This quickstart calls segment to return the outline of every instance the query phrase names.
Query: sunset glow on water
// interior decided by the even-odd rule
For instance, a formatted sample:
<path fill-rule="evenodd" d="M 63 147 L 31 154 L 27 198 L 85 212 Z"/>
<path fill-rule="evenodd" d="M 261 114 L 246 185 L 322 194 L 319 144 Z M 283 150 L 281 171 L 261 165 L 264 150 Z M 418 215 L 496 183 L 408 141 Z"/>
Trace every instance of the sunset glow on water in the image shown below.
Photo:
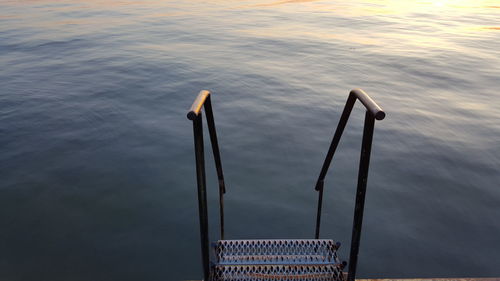
<path fill-rule="evenodd" d="M 228 239 L 284 238 L 313 238 L 317 195 L 314 185 L 350 88 L 364 88 L 388 114 L 386 119 L 376 123 L 358 270 L 358 278 L 500 277 L 500 47 L 500 2 L 496 0 L 448 0 L 430 1 L 390 0 L 340 1 L 288 0 L 136 1 L 0 0 L 0 280 L 200 280 L 201 272 L 192 125 L 186 118 L 187 110 L 199 91 L 206 88 L 214 92 L 212 99 L 227 186 L 226 205 L 226 235 Z M 341 258 L 347 260 L 364 112 L 361 105 L 356 105 L 325 183 L 322 237 L 342 241 Z M 217 180 L 207 146 L 207 167 L 211 240 L 218 239 Z"/>

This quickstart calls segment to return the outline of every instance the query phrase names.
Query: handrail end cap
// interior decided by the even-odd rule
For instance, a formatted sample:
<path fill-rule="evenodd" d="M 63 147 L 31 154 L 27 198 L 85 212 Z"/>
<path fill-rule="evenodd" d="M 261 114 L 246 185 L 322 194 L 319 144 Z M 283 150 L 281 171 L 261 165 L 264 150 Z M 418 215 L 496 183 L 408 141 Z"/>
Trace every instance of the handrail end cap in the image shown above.
<path fill-rule="evenodd" d="M 195 119 L 197 116 L 197 114 L 193 111 L 189 111 L 187 114 L 187 118 L 190 120 L 195 120 Z"/>
<path fill-rule="evenodd" d="M 374 116 L 376 120 L 382 120 L 386 117 L 386 113 L 383 111 L 379 111 L 377 112 L 376 112 L 375 116 Z"/>

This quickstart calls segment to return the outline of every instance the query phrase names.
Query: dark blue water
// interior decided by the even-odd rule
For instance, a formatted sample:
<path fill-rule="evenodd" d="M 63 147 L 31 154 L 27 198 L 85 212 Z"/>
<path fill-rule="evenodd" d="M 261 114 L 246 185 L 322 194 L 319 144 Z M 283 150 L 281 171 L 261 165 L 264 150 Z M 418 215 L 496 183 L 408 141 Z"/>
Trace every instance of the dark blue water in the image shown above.
<path fill-rule="evenodd" d="M 184 115 L 200 89 L 213 90 L 213 102 L 228 190 L 226 198 L 226 238 L 312 238 L 317 195 L 314 185 L 349 89 L 363 87 L 387 112 L 387 118 L 376 125 L 359 264 L 359 277 L 477 277 L 500 276 L 500 26 L 500 9 L 496 0 L 393 1 L 369 0 L 344 1 L 226 1 L 106 1 L 0 1 L 0 280 L 183 280 L 201 278 L 192 127 Z M 356 106 L 326 182 L 322 236 L 344 242 L 341 256 L 347 260 L 363 115 L 362 107 Z M 217 186 L 211 156 L 207 153 L 211 229 L 212 239 L 217 239 Z"/>

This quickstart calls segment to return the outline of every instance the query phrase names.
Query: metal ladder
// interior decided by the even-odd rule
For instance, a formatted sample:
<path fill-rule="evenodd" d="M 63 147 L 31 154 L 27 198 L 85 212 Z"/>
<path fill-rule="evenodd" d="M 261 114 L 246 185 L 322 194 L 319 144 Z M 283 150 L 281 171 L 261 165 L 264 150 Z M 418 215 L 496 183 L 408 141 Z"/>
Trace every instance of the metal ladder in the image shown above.
<path fill-rule="evenodd" d="M 316 184 L 315 189 L 318 193 L 318 201 L 316 223 L 315 239 L 241 240 L 224 240 L 224 205 L 223 196 L 226 191 L 211 102 L 211 93 L 205 90 L 201 91 L 195 100 L 187 115 L 188 119 L 193 121 L 197 181 L 201 247 L 204 280 L 219 281 L 236 281 L 253 280 L 257 281 L 278 280 L 295 280 L 302 281 L 325 280 L 355 281 L 357 262 L 361 233 L 368 172 L 375 120 L 383 120 L 386 114 L 362 89 L 355 89 L 350 92 Z M 337 253 L 340 243 L 325 239 L 319 239 L 324 182 L 328 170 L 351 112 L 356 100 L 360 100 L 366 109 L 359 169 L 349 262 L 348 276 L 342 272 L 347 262 L 340 262 Z M 212 244 L 215 260 L 210 263 L 210 249 L 208 233 L 208 221 L 202 116 L 202 107 L 204 107 L 219 184 L 220 239 Z"/>

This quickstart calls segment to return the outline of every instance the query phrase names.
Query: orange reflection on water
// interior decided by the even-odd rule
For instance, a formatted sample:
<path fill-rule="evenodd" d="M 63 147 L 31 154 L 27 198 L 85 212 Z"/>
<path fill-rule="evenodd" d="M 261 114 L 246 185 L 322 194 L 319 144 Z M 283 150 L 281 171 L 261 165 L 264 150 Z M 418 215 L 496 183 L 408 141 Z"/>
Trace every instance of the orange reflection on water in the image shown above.
<path fill-rule="evenodd" d="M 291 38 L 300 38 L 305 40 L 342 41 L 347 41 L 355 44 L 383 46 L 403 52 L 410 50 L 418 50 L 419 48 L 456 50 L 464 48 L 458 41 L 449 39 L 471 36 L 475 36 L 480 31 L 496 31 L 500 30 L 497 26 L 500 17 L 498 0 L 429 0 L 425 1 L 403 0 L 326 1 L 302 0 L 288 0 L 266 1 L 260 0 L 245 8 L 248 9 L 267 9 L 273 11 L 278 11 L 284 15 L 282 22 L 276 22 L 273 26 L 249 27 L 239 31 L 255 36 L 278 38 L 282 37 Z M 352 19 L 353 25 L 349 26 L 330 24 L 336 22 L 329 18 L 347 18 Z M 296 22 L 295 18 L 305 18 L 314 14 L 318 15 L 318 22 Z M 362 27 L 356 28 L 357 22 L 362 23 Z M 370 21 L 370 25 L 363 24 Z"/>
<path fill-rule="evenodd" d="M 162 18 L 179 18 L 179 23 L 184 23 L 196 18 L 206 19 L 206 24 L 216 28 L 227 27 L 226 32 L 255 37 L 294 38 L 303 40 L 346 41 L 356 44 L 420 47 L 458 48 L 438 34 L 465 36 L 473 35 L 478 32 L 496 32 L 500 29 L 497 22 L 500 17 L 499 0 L 354 0 L 347 1 L 319 0 L 209 0 L 205 1 L 193 0 L 174 1 L 156 0 L 146 0 L 142 1 L 128 0 L 116 1 L 108 0 L 26 0 L 24 1 L 5 1 L 1 4 L 20 8 L 31 5 L 37 8 L 14 15 L 2 15 L 3 18 L 25 18 L 22 25 L 35 25 L 50 28 L 57 28 L 61 26 L 78 26 L 79 31 L 98 32 L 101 28 L 129 25 L 147 20 L 153 23 Z M 63 17 L 43 17 L 44 13 L 55 12 L 67 15 Z M 337 25 L 339 19 L 352 20 L 352 25 Z M 477 13 L 486 14 L 483 18 L 490 21 L 477 22 L 476 17 Z M 78 14 L 87 11 L 86 16 L 71 17 L 72 13 Z M 357 28 L 357 21 L 362 25 Z M 362 24 L 369 21 L 370 25 Z M 264 23 L 259 25 L 254 22 Z"/>
<path fill-rule="evenodd" d="M 304 0 L 280 0 L 278 1 L 254 1 L 256 6 L 264 7 L 266 6 L 270 7 L 282 5 L 303 4 L 309 4 L 314 9 L 319 8 L 325 11 L 340 13 L 346 13 L 346 15 L 362 15 L 393 14 L 418 13 L 424 11 L 435 11 L 444 9 L 447 10 L 464 10 L 465 12 L 480 9 L 488 8 L 499 9 L 498 0 L 429 0 L 425 1 L 399 0 L 374 0 L 352 1 L 334 1 Z M 301 9 L 310 10 L 306 5 L 296 5 L 296 8 Z"/>
<path fill-rule="evenodd" d="M 481 29 L 490 30 L 500 30 L 500 27 L 484 27 Z"/>

